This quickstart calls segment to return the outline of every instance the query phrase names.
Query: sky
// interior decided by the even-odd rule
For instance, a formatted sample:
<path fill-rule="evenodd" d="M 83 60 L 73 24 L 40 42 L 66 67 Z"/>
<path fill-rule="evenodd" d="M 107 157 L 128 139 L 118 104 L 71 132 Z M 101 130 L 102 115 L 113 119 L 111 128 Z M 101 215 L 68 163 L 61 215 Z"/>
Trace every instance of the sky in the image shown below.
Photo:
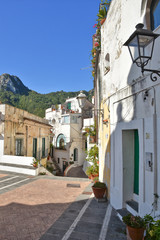
<path fill-rule="evenodd" d="M 7 73 L 19 77 L 25 86 L 39 93 L 48 93 L 58 91 L 67 91 L 91 90 L 93 87 L 93 78 L 91 74 L 91 62 L 92 36 L 95 32 L 94 24 L 96 23 L 100 0 L 42 0 L 0 0 L 1 13 L 0 30 L 0 74 Z"/>

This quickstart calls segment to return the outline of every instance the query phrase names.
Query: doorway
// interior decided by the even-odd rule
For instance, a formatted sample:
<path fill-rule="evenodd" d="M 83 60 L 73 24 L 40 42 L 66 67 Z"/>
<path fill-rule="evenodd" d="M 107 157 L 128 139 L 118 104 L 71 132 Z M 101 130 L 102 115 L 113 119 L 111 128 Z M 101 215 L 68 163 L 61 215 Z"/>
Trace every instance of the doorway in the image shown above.
<path fill-rule="evenodd" d="M 33 157 L 36 158 L 37 156 L 37 138 L 33 138 Z"/>
<path fill-rule="evenodd" d="M 135 130 L 123 130 L 122 133 L 122 142 L 123 162 L 123 204 L 125 207 L 125 202 L 130 200 L 132 199 L 138 201 L 139 189 L 139 140 L 138 131 L 137 129 Z"/>
<path fill-rule="evenodd" d="M 139 143 L 138 130 L 134 130 L 134 194 L 139 195 Z"/>
<path fill-rule="evenodd" d="M 74 161 L 78 161 L 78 149 L 76 147 L 74 150 Z"/>
<path fill-rule="evenodd" d="M 63 173 L 68 166 L 68 162 L 67 161 L 63 161 Z"/>
<path fill-rule="evenodd" d="M 22 156 L 23 154 L 22 155 L 22 150 L 23 146 L 22 148 L 23 140 L 24 139 L 16 139 L 16 156 Z"/>

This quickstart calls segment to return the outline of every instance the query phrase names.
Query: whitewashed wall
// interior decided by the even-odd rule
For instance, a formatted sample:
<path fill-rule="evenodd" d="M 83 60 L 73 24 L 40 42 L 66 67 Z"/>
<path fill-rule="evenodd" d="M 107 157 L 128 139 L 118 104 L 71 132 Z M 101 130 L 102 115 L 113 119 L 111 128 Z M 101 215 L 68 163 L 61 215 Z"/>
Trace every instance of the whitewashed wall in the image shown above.
<path fill-rule="evenodd" d="M 46 119 L 50 119 L 52 123 L 52 121 L 52 119 L 55 119 L 55 122 L 51 124 L 53 125 L 53 132 L 55 135 L 53 138 L 53 144 L 55 148 L 56 146 L 57 137 L 61 134 L 63 134 L 65 138 L 66 144 L 66 150 L 54 149 L 54 157 L 56 161 L 60 161 L 59 165 L 62 170 L 63 168 L 63 161 L 68 161 L 66 162 L 73 161 L 74 159 L 74 149 L 77 148 L 78 150 L 78 165 L 83 165 L 84 159 L 85 161 L 85 156 L 84 141 L 82 137 L 82 121 L 81 110 L 79 107 L 78 102 L 76 98 L 71 98 L 66 100 L 66 103 L 71 101 L 71 110 L 76 111 L 78 111 L 78 113 L 64 113 L 63 115 L 62 111 L 52 111 L 52 109 L 51 108 L 46 110 Z M 64 116 L 68 116 L 69 118 L 76 117 L 77 119 L 77 123 L 72 123 L 71 120 L 68 124 L 63 122 L 63 118 Z"/>
<path fill-rule="evenodd" d="M 124 43 L 135 30 L 135 26 L 139 23 L 146 23 L 145 18 L 145 13 L 147 1 L 133 0 L 112 0 L 112 1 L 106 20 L 101 29 L 102 39 L 102 44 L 100 64 L 100 69 L 103 89 L 101 98 L 105 101 L 109 98 L 110 106 L 111 140 L 111 204 L 116 208 L 120 208 L 124 207 L 124 168 L 123 150 L 123 139 L 122 134 L 124 130 L 131 131 L 138 128 L 139 138 L 139 162 L 139 197 L 138 201 L 139 205 L 139 214 L 143 215 L 150 212 L 152 209 L 152 204 L 154 200 L 154 193 L 157 193 L 160 197 L 160 166 L 159 159 L 160 131 L 159 123 L 160 113 L 160 78 L 154 83 L 151 81 L 149 76 L 142 76 L 140 69 L 135 65 L 133 65 L 129 54 L 128 48 L 123 46 Z M 159 56 L 160 44 L 160 37 L 156 41 L 154 53 L 152 62 L 146 67 L 155 69 L 159 68 L 159 64 L 160 60 Z M 110 71 L 104 76 L 105 57 L 108 52 L 110 55 Z M 153 164 L 152 171 L 147 170 L 146 157 L 146 153 L 151 153 Z M 148 91 L 148 95 L 146 99 L 143 98 L 146 90 Z M 155 32 L 160 33 L 160 28 L 156 28 Z M 101 151 L 101 140 L 99 140 L 100 153 Z"/>

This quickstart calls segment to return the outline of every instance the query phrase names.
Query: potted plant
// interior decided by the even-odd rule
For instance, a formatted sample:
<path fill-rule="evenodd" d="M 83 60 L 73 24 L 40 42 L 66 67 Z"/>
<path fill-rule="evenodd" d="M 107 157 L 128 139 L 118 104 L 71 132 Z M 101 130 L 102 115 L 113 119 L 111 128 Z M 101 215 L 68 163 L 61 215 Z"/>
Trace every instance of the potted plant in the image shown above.
<path fill-rule="evenodd" d="M 99 177 L 99 171 L 98 156 L 98 149 L 97 145 L 94 145 L 88 152 L 87 150 L 87 154 L 86 161 L 87 161 L 91 163 L 91 166 L 88 167 L 86 171 L 86 173 L 93 181 L 93 178 L 97 177 L 98 175 Z"/>
<path fill-rule="evenodd" d="M 95 180 L 93 179 L 99 176 L 99 167 L 97 164 L 96 166 L 92 165 L 91 166 L 87 168 L 86 173 L 93 182 Z"/>
<path fill-rule="evenodd" d="M 94 125 L 90 125 L 92 126 L 87 127 L 84 129 L 86 133 L 85 135 L 90 137 L 89 138 L 90 143 L 95 143 L 96 141 L 96 126 Z"/>
<path fill-rule="evenodd" d="M 94 47 L 91 51 L 93 58 L 96 54 L 96 49 Z"/>
<path fill-rule="evenodd" d="M 98 199 L 102 199 L 103 198 L 107 188 L 106 189 L 106 184 L 102 182 L 98 181 L 96 181 L 92 187 L 93 192 L 96 198 Z"/>
<path fill-rule="evenodd" d="M 105 7 L 104 7 L 100 9 L 98 15 L 97 13 L 98 18 L 98 21 L 100 21 L 101 26 L 105 21 L 107 15 L 107 11 Z"/>
<path fill-rule="evenodd" d="M 99 10 L 98 15 L 97 13 L 98 18 L 97 21 L 100 21 L 101 26 L 105 21 L 107 16 L 107 12 L 111 2 L 110 0 L 109 1 L 107 0 L 103 0 L 105 1 L 101 1 L 102 6 Z"/>
<path fill-rule="evenodd" d="M 33 161 L 32 165 L 34 166 L 32 167 L 37 167 L 39 162 L 40 161 L 34 158 Z"/>
<path fill-rule="evenodd" d="M 129 235 L 132 240 L 142 240 L 144 235 L 144 232 L 146 224 L 145 220 L 139 216 L 134 216 L 130 214 L 127 215 L 122 218 L 124 223 L 127 225 L 127 230 Z"/>

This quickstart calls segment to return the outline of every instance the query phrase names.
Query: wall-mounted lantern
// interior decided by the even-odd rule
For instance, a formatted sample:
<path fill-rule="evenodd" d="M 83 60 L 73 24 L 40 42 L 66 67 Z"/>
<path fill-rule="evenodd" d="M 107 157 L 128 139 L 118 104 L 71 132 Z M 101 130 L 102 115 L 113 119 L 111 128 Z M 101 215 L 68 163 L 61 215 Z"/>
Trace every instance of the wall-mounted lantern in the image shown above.
<path fill-rule="evenodd" d="M 86 100 L 86 95 L 82 92 L 84 91 L 80 91 L 80 93 L 77 97 L 78 102 L 79 106 L 81 109 L 85 106 Z"/>
<path fill-rule="evenodd" d="M 77 97 L 78 103 L 80 108 L 83 109 L 85 105 L 87 98 L 85 94 L 84 95 L 83 91 L 80 91 L 80 93 Z M 103 117 L 104 111 L 103 109 L 97 109 L 93 108 L 93 112 L 95 112 L 100 113 Z"/>
<path fill-rule="evenodd" d="M 149 30 L 145 29 L 143 29 L 144 25 L 140 23 L 136 25 L 136 29 L 126 42 L 125 41 L 124 46 L 128 46 L 128 47 L 133 63 L 136 63 L 137 66 L 142 68 L 141 69 L 142 73 L 146 71 L 151 73 L 150 77 L 152 81 L 156 81 L 157 79 L 157 77 L 152 75 L 154 74 L 158 74 L 156 75 L 160 76 L 160 71 L 151 69 L 146 69 L 145 67 L 152 58 L 154 46 L 155 39 L 160 36 L 160 34 L 156 34 Z M 134 47 L 134 51 L 132 51 L 133 49 Z"/>

